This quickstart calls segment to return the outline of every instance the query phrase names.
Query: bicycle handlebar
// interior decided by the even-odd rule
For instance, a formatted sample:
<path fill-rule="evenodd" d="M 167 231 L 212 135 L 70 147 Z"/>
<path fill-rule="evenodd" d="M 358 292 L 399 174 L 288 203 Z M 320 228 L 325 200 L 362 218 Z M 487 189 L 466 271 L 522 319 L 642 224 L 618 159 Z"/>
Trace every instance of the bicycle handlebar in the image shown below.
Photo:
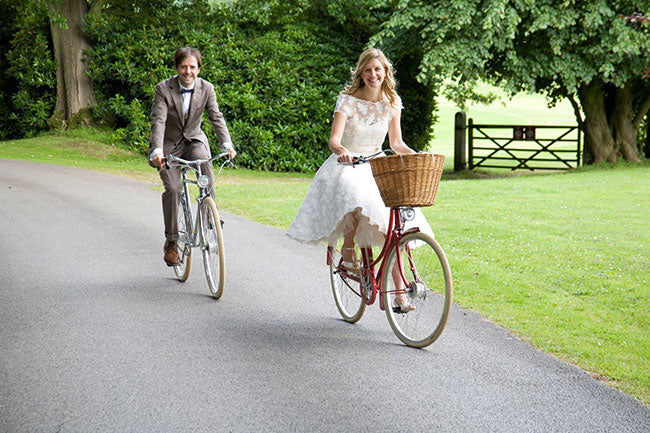
<path fill-rule="evenodd" d="M 176 156 L 169 154 L 163 156 L 165 161 L 165 168 L 168 169 L 170 168 L 169 162 L 178 163 L 174 165 L 181 165 L 186 166 L 193 169 L 205 163 L 212 162 L 219 158 L 226 157 L 226 162 L 229 162 L 231 166 L 234 166 L 228 152 L 222 152 L 222 153 L 207 159 L 186 160 Z"/>
<path fill-rule="evenodd" d="M 371 159 L 372 159 L 384 153 L 383 151 L 380 151 L 368 156 L 357 156 L 353 157 L 353 161 L 351 162 L 338 162 L 338 164 L 343 165 L 350 165 L 352 166 L 361 164 L 366 163 Z"/>

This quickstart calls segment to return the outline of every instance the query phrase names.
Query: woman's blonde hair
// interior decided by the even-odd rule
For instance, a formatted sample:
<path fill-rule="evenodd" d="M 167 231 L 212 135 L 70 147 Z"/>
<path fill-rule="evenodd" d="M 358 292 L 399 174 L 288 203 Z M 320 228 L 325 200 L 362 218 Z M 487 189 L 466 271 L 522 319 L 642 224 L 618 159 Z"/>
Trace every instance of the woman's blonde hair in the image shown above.
<path fill-rule="evenodd" d="M 387 98 L 391 107 L 396 108 L 397 100 L 397 94 L 395 90 L 396 84 L 394 77 L 394 71 L 391 63 L 381 50 L 374 48 L 370 48 L 361 53 L 356 67 L 351 69 L 351 81 L 347 84 L 345 88 L 341 93 L 351 95 L 361 88 L 365 86 L 361 76 L 366 65 L 372 60 L 377 59 L 382 65 L 385 71 L 385 77 L 381 87 L 382 92 Z"/>

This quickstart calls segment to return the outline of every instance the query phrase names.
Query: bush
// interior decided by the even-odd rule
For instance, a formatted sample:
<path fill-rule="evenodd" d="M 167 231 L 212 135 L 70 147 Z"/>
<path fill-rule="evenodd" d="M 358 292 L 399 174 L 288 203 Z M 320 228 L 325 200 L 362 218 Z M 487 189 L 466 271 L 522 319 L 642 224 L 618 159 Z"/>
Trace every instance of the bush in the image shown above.
<path fill-rule="evenodd" d="M 9 7 L 14 9 L 16 13 L 3 17 L 3 29 L 12 36 L 2 36 L 2 45 L 9 48 L 2 63 L 2 87 L 0 87 L 0 96 L 4 102 L 0 111 L 0 138 L 28 137 L 47 128 L 47 120 L 53 112 L 55 102 L 56 64 L 53 58 L 46 11 L 44 5 L 38 3 L 32 8 L 26 8 L 19 1 Z"/>
<path fill-rule="evenodd" d="M 179 6 L 165 10 L 171 16 L 184 16 L 182 23 L 163 15 L 151 16 L 147 20 L 137 19 L 138 24 L 124 22 L 123 16 L 104 14 L 87 25 L 93 48 L 90 68 L 100 100 L 109 101 L 100 105 L 104 118 L 111 120 L 117 129 L 116 139 L 128 147 L 146 148 L 139 143 L 149 134 L 148 122 L 134 123 L 134 114 L 142 118 L 139 108 L 131 107 L 128 101 L 134 100 L 150 102 L 155 84 L 173 74 L 171 57 L 177 47 L 187 45 L 199 47 L 203 57 L 202 77 L 215 84 L 218 99 L 239 153 L 238 164 L 246 167 L 283 171 L 312 171 L 328 156 L 327 142 L 333 107 L 351 61 L 357 54 L 358 46 L 341 41 L 327 44 L 319 28 L 309 22 L 277 24 L 251 21 L 252 2 L 238 2 L 236 13 L 225 6 L 201 9 Z M 205 120 L 204 128 L 214 148 L 218 145 L 210 125 Z M 193 23 L 191 29 L 186 28 L 188 22 Z"/>
<path fill-rule="evenodd" d="M 98 102 L 95 113 L 115 129 L 114 144 L 144 153 L 148 147 L 150 106 L 155 84 L 173 74 L 172 55 L 176 48 L 187 45 L 199 48 L 204 56 L 201 76 L 215 85 L 219 102 L 239 153 L 238 164 L 245 167 L 279 171 L 314 171 L 330 153 L 327 145 L 335 101 L 360 53 L 389 11 L 388 6 L 380 9 L 367 0 L 240 0 L 233 2 L 217 2 L 206 0 L 168 2 L 116 1 L 106 5 L 100 13 L 87 19 L 85 29 L 91 44 L 89 69 Z M 54 108 L 55 66 L 49 49 L 47 15 L 42 12 L 37 25 L 21 26 L 24 37 L 15 37 L 16 50 L 12 58 L 16 72 L 29 71 L 22 88 L 11 91 L 22 134 L 43 129 Z M 417 51 L 412 47 L 406 52 L 385 50 L 395 63 L 401 86 L 398 90 L 404 102 L 403 131 L 405 142 L 421 149 L 428 145 L 434 93 L 414 80 L 417 64 Z M 215 151 L 218 143 L 206 118 L 204 127 Z M 34 71 L 28 64 L 35 61 L 45 62 L 44 67 Z"/>

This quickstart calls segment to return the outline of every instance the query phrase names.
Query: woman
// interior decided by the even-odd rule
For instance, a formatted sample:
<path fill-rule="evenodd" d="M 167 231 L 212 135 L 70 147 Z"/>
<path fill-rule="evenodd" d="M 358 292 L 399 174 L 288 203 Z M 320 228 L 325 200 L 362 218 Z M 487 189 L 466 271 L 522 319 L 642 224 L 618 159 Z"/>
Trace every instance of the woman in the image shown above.
<path fill-rule="evenodd" d="M 381 50 L 370 48 L 360 55 L 356 68 L 352 70 L 352 81 L 340 94 L 336 104 L 329 143 L 329 148 L 333 153 L 318 170 L 305 199 L 287 233 L 292 237 L 304 241 L 327 241 L 333 245 L 338 237 L 345 236 L 341 253 L 346 267 L 356 270 L 359 265 L 354 250 L 355 243 L 361 247 L 383 245 L 389 219 L 389 210 L 384 204 L 371 172 L 369 163 L 356 166 L 339 164 L 339 162 L 351 162 L 355 156 L 367 156 L 379 152 L 388 133 L 390 147 L 398 154 L 415 153 L 402 140 L 400 123 L 401 101 L 395 90 L 392 66 Z M 424 232 L 433 236 L 430 226 L 420 211 L 416 209 L 416 217 L 412 224 Z M 405 313 L 414 309 L 404 295 L 395 298 L 396 305 Z"/>

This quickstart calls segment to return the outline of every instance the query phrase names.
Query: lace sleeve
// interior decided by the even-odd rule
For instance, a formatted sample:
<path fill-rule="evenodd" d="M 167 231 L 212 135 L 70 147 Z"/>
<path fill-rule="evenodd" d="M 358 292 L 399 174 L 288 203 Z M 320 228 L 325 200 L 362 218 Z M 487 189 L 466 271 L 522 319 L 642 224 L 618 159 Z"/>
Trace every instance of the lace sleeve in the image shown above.
<path fill-rule="evenodd" d="M 347 95 L 340 95 L 337 100 L 335 108 L 334 113 L 339 112 L 343 114 L 348 119 L 352 113 L 352 107 L 350 99 Z"/>
<path fill-rule="evenodd" d="M 392 119 L 394 115 L 400 112 L 403 108 L 403 106 L 401 98 L 399 95 L 396 95 L 395 106 L 389 106 L 390 119 L 391 118 Z"/>
<path fill-rule="evenodd" d="M 400 96 L 398 95 L 396 95 L 396 99 L 395 110 L 398 111 L 402 110 L 403 108 L 402 100 Z"/>

